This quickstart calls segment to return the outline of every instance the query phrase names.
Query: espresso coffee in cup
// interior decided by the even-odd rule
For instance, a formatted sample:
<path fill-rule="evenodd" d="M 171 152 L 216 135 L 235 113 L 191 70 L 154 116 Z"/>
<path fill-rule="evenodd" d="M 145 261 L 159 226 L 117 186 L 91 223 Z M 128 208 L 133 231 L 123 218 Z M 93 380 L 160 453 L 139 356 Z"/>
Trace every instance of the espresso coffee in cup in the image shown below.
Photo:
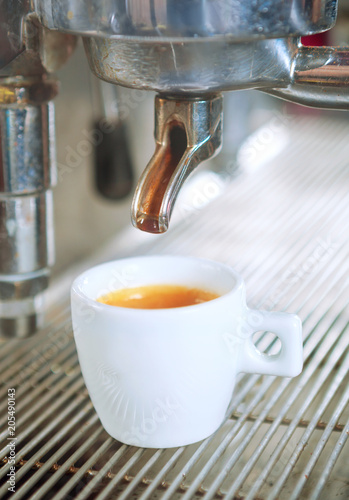
<path fill-rule="evenodd" d="M 232 398 L 237 374 L 244 372 L 294 377 L 302 370 L 302 331 L 300 319 L 294 314 L 256 310 L 247 308 L 244 281 L 233 269 L 221 263 L 189 257 L 171 256 L 148 256 L 118 260 L 100 265 L 86 271 L 75 280 L 72 287 L 72 314 L 74 335 L 83 376 L 93 404 L 106 431 L 117 440 L 130 445 L 154 448 L 176 447 L 196 442 L 208 437 L 223 423 Z M 258 351 L 253 341 L 253 334 L 259 331 L 271 331 L 281 340 L 281 349 L 277 354 L 269 356 Z"/>
<path fill-rule="evenodd" d="M 141 309 L 158 309 L 182 307 L 198 304 L 217 298 L 219 295 L 210 291 L 197 288 L 193 288 L 177 285 L 160 284 L 160 285 L 142 286 L 117 290 L 109 293 L 98 298 L 97 301 L 104 304 L 121 307 Z"/>

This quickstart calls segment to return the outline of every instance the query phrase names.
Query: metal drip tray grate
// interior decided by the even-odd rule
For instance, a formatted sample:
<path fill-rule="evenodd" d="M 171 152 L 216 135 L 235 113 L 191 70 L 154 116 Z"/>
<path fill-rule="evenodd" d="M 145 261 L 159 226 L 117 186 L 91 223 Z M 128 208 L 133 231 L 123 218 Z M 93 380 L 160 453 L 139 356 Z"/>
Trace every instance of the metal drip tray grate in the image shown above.
<path fill-rule="evenodd" d="M 246 168 L 224 189 L 224 193 L 201 210 L 184 204 L 177 209 L 185 217 L 167 234 L 129 247 L 127 251 L 111 251 L 108 258 L 150 253 L 176 253 L 196 255 L 226 262 L 236 268 L 246 278 L 249 306 L 297 312 L 303 320 L 305 361 L 303 373 L 295 379 L 253 375 L 240 377 L 227 419 L 220 429 L 207 440 L 188 447 L 164 450 L 146 450 L 121 444 L 109 437 L 101 427 L 88 396 L 81 376 L 71 331 L 67 292 L 64 300 L 51 309 L 50 322 L 37 336 L 27 340 L 4 342 L 1 347 L 1 420 L 0 497 L 18 499 L 184 499 L 194 498 L 257 499 L 344 499 L 349 497 L 348 471 L 349 455 L 348 442 L 349 297 L 348 290 L 349 244 L 348 240 L 349 212 L 349 122 L 305 118 L 279 128 L 273 140 L 276 144 L 282 133 L 283 149 L 253 172 Z M 8 492 L 9 455 L 7 425 L 7 396 L 9 388 L 16 388 L 16 493 Z M 269 334 L 261 334 L 258 343 L 260 350 L 272 349 L 273 341 Z M 225 184 L 225 175 L 208 179 L 207 183 Z M 207 184 L 201 193 L 213 192 L 216 186 Z"/>

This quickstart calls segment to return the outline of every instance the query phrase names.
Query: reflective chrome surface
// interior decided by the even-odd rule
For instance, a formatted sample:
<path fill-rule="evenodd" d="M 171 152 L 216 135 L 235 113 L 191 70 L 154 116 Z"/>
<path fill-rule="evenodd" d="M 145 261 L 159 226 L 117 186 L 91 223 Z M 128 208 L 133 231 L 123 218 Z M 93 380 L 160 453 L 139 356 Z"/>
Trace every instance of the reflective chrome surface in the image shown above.
<path fill-rule="evenodd" d="M 297 38 L 273 39 L 246 43 L 218 42 L 155 43 L 148 41 L 121 41 L 99 38 L 85 38 L 84 41 L 90 65 L 97 76 L 107 81 L 130 87 L 169 93 L 206 93 L 212 91 L 225 91 L 251 88 L 261 90 L 308 106 L 347 109 L 349 102 L 349 50 L 344 48 L 320 47 L 322 48 L 303 47 Z"/>
<path fill-rule="evenodd" d="M 185 181 L 199 163 L 215 155 L 220 150 L 222 139 L 222 122 L 223 112 L 221 96 L 213 95 L 203 99 L 157 96 L 155 100 L 155 133 L 156 147 L 155 152 L 143 173 L 136 190 L 132 206 L 132 222 L 135 227 L 151 233 L 162 233 L 167 230 L 174 205 L 180 190 Z"/>
<path fill-rule="evenodd" d="M 0 334 L 8 337 L 17 333 L 21 338 L 34 333 L 40 323 L 37 295 L 41 294 L 48 285 L 49 268 L 53 265 L 54 259 L 52 196 L 51 188 L 55 181 L 54 112 L 53 103 L 47 102 L 57 94 L 57 84 L 55 80 L 38 77 L 0 78 Z"/>
<path fill-rule="evenodd" d="M 278 97 L 309 106 L 334 109 L 349 109 L 349 51 L 347 48 L 335 47 L 304 47 L 300 45 L 297 50 L 294 59 L 293 71 L 290 76 L 290 81 L 286 88 L 264 90 L 267 92 Z"/>
<path fill-rule="evenodd" d="M 54 261 L 52 196 L 51 188 L 55 181 L 54 114 L 53 106 L 49 101 L 57 95 L 57 81 L 47 74 L 47 70 L 57 69 L 67 58 L 75 45 L 74 37 L 49 32 L 27 15 L 29 2 L 11 2 L 1 1 L 0 6 L 0 41 L 5 35 L 10 45 L 0 44 L 0 252 L 0 335 L 25 337 L 35 332 L 40 324 L 42 301 L 40 297 L 48 285 L 49 270 Z M 11 54 L 8 50 L 9 45 L 13 50 Z"/>
<path fill-rule="evenodd" d="M 98 77 L 110 82 L 129 87 L 166 93 L 204 93 L 272 86 L 286 86 L 292 70 L 291 66 L 297 47 L 293 40 L 285 39 L 276 39 L 236 43 L 230 40 L 218 41 L 168 42 L 145 40 L 141 41 L 119 40 L 99 38 L 83 38 L 88 58 L 92 69 Z"/>
<path fill-rule="evenodd" d="M 2 156 L 0 160 L 0 189 L 1 193 L 27 194 L 49 188 L 55 180 L 55 174 L 53 166 L 55 157 L 53 137 L 54 117 L 54 110 L 52 104 L 43 104 L 39 106 L 19 106 L 0 109 L 0 125 L 2 148 Z"/>
<path fill-rule="evenodd" d="M 8 275 L 15 275 L 15 280 L 19 282 L 28 278 L 24 274 L 42 270 L 52 265 L 54 261 L 52 199 L 50 189 L 55 180 L 54 166 L 53 129 L 54 122 L 53 107 L 51 103 L 38 106 L 14 105 L 0 109 L 0 136 L 1 144 L 0 175 L 0 280 L 8 280 Z"/>
<path fill-rule="evenodd" d="M 3 275 L 17 275 L 17 281 L 21 280 L 20 275 L 50 267 L 53 263 L 54 258 L 53 243 L 53 227 L 52 198 L 50 190 L 34 194 L 24 195 L 12 195 L 8 196 L 0 194 L 0 266 L 0 282 Z"/>
<path fill-rule="evenodd" d="M 24 195 L 0 194 L 0 331 L 2 335 L 8 336 L 11 322 L 17 325 L 17 318 L 27 316 L 33 316 L 43 312 L 35 309 L 37 303 L 35 299 L 37 295 L 43 292 L 48 285 L 49 268 L 53 265 L 54 259 L 53 226 L 52 193 L 48 190 L 32 194 Z M 37 325 L 36 321 L 31 320 L 27 325 L 36 327 L 27 331 L 25 335 L 24 331 L 18 332 L 19 336 L 25 336 L 34 333 Z M 30 304 L 30 308 L 24 307 L 24 303 Z M 11 326 L 11 332 L 15 333 L 15 327 Z"/>
<path fill-rule="evenodd" d="M 177 39 L 227 37 L 239 40 L 258 38 L 284 37 L 308 34 L 329 29 L 335 22 L 337 10 L 337 0 L 320 0 L 304 2 L 303 0 L 259 0 L 255 1 L 235 0 L 197 0 L 193 1 L 183 0 L 116 0 L 112 1 L 86 0 L 34 0 L 35 8 L 39 15 L 41 22 L 49 28 L 69 32 L 101 37 L 115 37 Z"/>

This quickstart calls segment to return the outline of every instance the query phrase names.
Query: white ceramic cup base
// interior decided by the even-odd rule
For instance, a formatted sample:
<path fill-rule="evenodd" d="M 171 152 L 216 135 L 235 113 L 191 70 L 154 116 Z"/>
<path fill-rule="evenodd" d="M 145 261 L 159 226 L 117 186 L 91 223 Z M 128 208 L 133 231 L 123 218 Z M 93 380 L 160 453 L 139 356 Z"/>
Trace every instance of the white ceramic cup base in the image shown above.
<path fill-rule="evenodd" d="M 266 374 L 292 377 L 298 375 L 302 368 L 302 341 L 301 322 L 296 315 L 247 309 L 243 279 L 228 266 L 208 260 L 175 256 L 152 256 L 126 259 L 106 263 L 88 270 L 75 280 L 72 287 L 72 314 L 74 334 L 81 368 L 92 402 L 105 429 L 113 438 L 130 445 L 154 448 L 178 447 L 199 441 L 211 435 L 223 422 L 234 390 L 236 375 L 241 372 Z M 220 294 L 219 298 L 193 306 L 155 310 L 133 309 L 111 306 L 96 302 L 96 298 L 113 290 L 151 284 L 176 284 L 208 290 Z M 281 350 L 277 355 L 269 356 L 260 353 L 252 343 L 253 332 L 265 330 L 275 333 L 281 339 Z"/>

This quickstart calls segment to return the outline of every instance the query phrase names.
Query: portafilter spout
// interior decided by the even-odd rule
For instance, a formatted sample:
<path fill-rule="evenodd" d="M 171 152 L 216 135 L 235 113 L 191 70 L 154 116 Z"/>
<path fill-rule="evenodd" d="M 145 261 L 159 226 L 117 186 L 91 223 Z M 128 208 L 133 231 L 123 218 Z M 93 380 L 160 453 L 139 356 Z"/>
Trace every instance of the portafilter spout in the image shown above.
<path fill-rule="evenodd" d="M 132 222 L 134 226 L 144 231 L 152 233 L 162 233 L 167 231 L 172 211 L 179 192 L 184 182 L 198 164 L 219 152 L 222 142 L 222 96 L 217 94 L 202 97 L 174 96 L 157 95 L 155 99 L 155 130 L 154 134 L 156 143 L 155 152 L 143 173 L 137 186 L 132 206 Z"/>

